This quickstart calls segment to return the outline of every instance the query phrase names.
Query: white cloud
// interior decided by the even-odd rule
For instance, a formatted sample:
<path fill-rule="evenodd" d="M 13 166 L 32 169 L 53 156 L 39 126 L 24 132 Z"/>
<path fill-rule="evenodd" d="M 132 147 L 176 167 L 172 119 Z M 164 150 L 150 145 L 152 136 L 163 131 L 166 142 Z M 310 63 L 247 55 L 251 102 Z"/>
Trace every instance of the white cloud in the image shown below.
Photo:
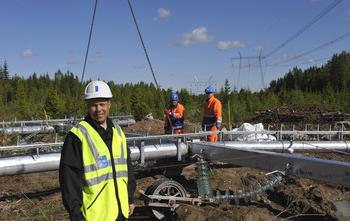
<path fill-rule="evenodd" d="M 157 10 L 158 14 L 158 18 L 166 18 L 171 16 L 172 15 L 170 10 L 169 9 L 161 8 L 160 8 Z"/>
<path fill-rule="evenodd" d="M 95 52 L 95 57 L 98 58 L 103 58 L 105 56 L 103 52 L 97 52 L 96 54 Z"/>
<path fill-rule="evenodd" d="M 156 21 L 160 21 L 167 20 L 171 15 L 172 17 L 171 11 L 168 9 L 163 8 L 159 8 L 158 10 L 157 8 L 157 16 L 153 18 L 155 19 L 152 20 Z"/>
<path fill-rule="evenodd" d="M 234 41 L 219 41 L 217 44 L 217 49 L 220 50 L 225 50 L 233 48 L 244 48 L 245 46 L 244 42 L 236 40 Z"/>
<path fill-rule="evenodd" d="M 22 52 L 22 56 L 27 57 L 32 57 L 33 55 L 32 50 L 30 49 L 26 49 Z"/>
<path fill-rule="evenodd" d="M 77 64 L 78 62 L 78 61 L 74 59 L 71 59 L 65 62 L 67 63 L 65 64 L 70 65 Z"/>
<path fill-rule="evenodd" d="M 183 34 L 182 39 L 180 43 L 182 46 L 186 46 L 194 44 L 211 42 L 210 41 L 213 39 L 213 36 L 209 35 L 207 29 L 204 27 L 199 27 L 201 28 L 197 28 L 191 31 L 191 33 L 187 33 Z"/>

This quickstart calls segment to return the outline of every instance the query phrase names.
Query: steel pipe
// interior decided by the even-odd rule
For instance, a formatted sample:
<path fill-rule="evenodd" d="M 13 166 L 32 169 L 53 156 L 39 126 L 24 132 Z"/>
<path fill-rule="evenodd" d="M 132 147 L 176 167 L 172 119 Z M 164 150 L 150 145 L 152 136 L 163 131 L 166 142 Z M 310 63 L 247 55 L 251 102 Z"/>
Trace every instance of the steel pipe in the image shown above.
<path fill-rule="evenodd" d="M 46 171 L 57 170 L 59 166 L 60 157 L 61 153 L 44 153 L 39 155 L 25 155 L 6 157 L 0 158 L 0 176 L 15 175 L 29 173 L 42 172 Z M 139 147 L 135 146 L 129 146 L 131 153 L 131 157 L 130 155 L 132 161 L 139 161 L 142 155 L 145 160 L 157 160 L 162 159 L 177 158 L 177 143 L 166 143 L 168 144 L 154 145 L 144 145 L 144 152 L 140 151 Z M 188 155 L 188 149 L 185 143 L 180 143 L 180 152 L 182 156 Z"/>
<path fill-rule="evenodd" d="M 0 127 L 0 133 L 11 134 L 16 133 L 20 134 L 43 133 L 48 133 L 56 131 L 56 132 L 69 131 L 72 126 L 76 123 L 84 119 L 82 118 L 76 119 L 71 118 L 67 119 L 62 119 L 42 120 L 22 121 L 6 122 L 2 122 L 2 127 Z M 129 115 L 124 116 L 110 116 L 110 119 L 117 123 L 118 125 L 123 126 L 127 126 L 135 124 L 135 119 Z"/>
<path fill-rule="evenodd" d="M 46 154 L 34 155 L 30 155 L 14 156 L 10 157 L 0 158 L 0 176 L 13 175 L 23 174 L 28 173 L 42 172 L 46 171 L 57 170 L 59 166 L 60 157 L 61 153 L 44 153 Z"/>
<path fill-rule="evenodd" d="M 61 147 L 63 146 L 63 142 L 58 142 L 56 143 L 45 143 L 29 144 L 23 145 L 5 146 L 0 146 L 0 151 L 13 151 L 22 150 L 39 149 L 51 147 L 57 147 L 55 148 Z"/>
<path fill-rule="evenodd" d="M 7 122 L 3 121 L 0 123 L 4 128 L 6 124 L 7 125 L 24 125 L 29 124 L 34 125 L 32 124 L 40 125 L 62 123 L 68 122 L 72 122 L 84 120 L 84 118 L 76 118 L 78 119 L 70 118 L 66 118 L 62 119 L 54 119 L 36 120 L 14 121 L 9 121 Z M 133 119 L 135 118 L 131 115 L 121 115 L 119 116 L 109 116 L 110 119 L 115 120 L 113 119 L 120 120 Z"/>
<path fill-rule="evenodd" d="M 337 150 L 350 151 L 350 141 L 268 141 L 264 142 L 248 141 L 228 141 L 226 142 L 218 142 L 218 144 L 224 144 L 225 146 L 237 148 L 257 150 L 262 150 L 279 151 L 283 152 L 291 148 L 295 150 L 318 150 L 322 149 Z"/>
<path fill-rule="evenodd" d="M 349 151 L 350 142 L 344 141 L 284 141 L 262 142 L 242 142 L 233 141 L 229 142 L 216 143 L 218 144 L 223 144 L 228 147 L 255 150 L 269 150 L 281 152 L 287 151 L 290 147 L 296 150 L 312 150 L 325 149 Z M 46 154 L 23 156 L 13 156 L 0 158 L 0 176 L 9 175 L 47 171 L 58 169 L 60 154 L 58 153 L 44 153 Z M 142 146 L 130 143 L 132 139 L 128 138 L 132 161 L 142 161 L 141 165 L 144 161 L 174 158 L 180 159 L 184 156 L 188 156 L 188 148 L 186 144 L 181 142 L 180 141 L 179 146 L 177 141 L 170 143 L 155 144 Z M 64 143 L 51 143 L 49 144 L 36 144 L 17 146 L 0 147 L 0 150 L 24 150 L 48 147 L 60 147 Z M 181 158 L 179 158 L 179 153 L 181 154 Z"/>
<path fill-rule="evenodd" d="M 331 149 L 350 151 L 350 141 L 266 141 L 262 142 L 252 141 L 226 141 L 222 142 L 218 142 L 218 144 L 223 144 L 230 147 L 249 149 L 278 151 L 282 151 L 286 150 L 291 147 L 295 150 L 309 150 L 328 149 L 333 150 Z M 55 143 L 44 143 L 23 145 L 7 146 L 0 146 L 0 151 L 25 150 L 41 148 L 52 147 L 59 147 L 63 145 L 63 142 L 59 142 Z M 133 141 L 143 140 L 139 137 L 128 137 L 127 140 L 130 144 Z M 164 138 L 161 136 L 150 136 L 146 137 L 141 137 L 147 140 L 155 139 L 159 139 Z M 164 137 L 169 139 L 170 134 Z M 156 149 L 160 145 L 156 145 Z M 134 148 L 131 145 L 130 149 Z"/>
<path fill-rule="evenodd" d="M 141 155 L 144 154 L 144 159 L 145 161 L 150 160 L 167 159 L 168 158 L 177 157 L 177 144 L 175 143 L 167 143 L 163 144 L 145 145 L 143 148 L 145 153 L 141 153 L 141 148 L 140 148 L 136 146 L 129 146 L 131 153 L 130 158 L 131 156 L 132 161 L 137 161 L 141 160 Z M 179 143 L 179 145 L 181 156 L 186 156 L 188 153 L 188 148 L 186 144 L 184 143 Z"/>
<path fill-rule="evenodd" d="M 45 125 L 47 126 L 26 126 L 12 127 L 0 128 L 0 131 L 1 133 L 10 134 L 16 133 L 21 134 L 42 133 L 50 133 L 55 131 L 55 129 L 53 126 L 49 126 Z"/>

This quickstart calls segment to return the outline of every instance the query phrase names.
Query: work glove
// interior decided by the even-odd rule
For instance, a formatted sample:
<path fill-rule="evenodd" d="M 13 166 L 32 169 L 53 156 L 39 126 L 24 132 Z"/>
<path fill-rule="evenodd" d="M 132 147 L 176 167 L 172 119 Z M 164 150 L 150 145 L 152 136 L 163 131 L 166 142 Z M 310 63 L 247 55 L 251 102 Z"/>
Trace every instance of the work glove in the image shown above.
<path fill-rule="evenodd" d="M 164 114 L 169 115 L 170 114 L 170 110 L 166 108 L 164 110 Z"/>
<path fill-rule="evenodd" d="M 219 120 L 216 121 L 216 126 L 218 130 L 220 130 L 222 125 L 222 122 Z"/>
<path fill-rule="evenodd" d="M 133 203 L 131 204 L 129 204 L 129 215 L 130 217 L 133 213 L 135 208 L 135 204 Z"/>

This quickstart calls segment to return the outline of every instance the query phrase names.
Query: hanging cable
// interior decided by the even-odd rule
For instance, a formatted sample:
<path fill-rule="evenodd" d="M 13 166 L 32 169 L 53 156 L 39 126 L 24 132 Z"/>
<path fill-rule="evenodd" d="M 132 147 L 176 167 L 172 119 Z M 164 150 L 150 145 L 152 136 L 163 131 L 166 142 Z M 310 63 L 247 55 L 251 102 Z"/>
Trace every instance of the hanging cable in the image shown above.
<path fill-rule="evenodd" d="M 80 82 L 77 93 L 75 106 L 74 111 L 74 118 L 77 119 L 78 106 L 80 102 L 81 95 L 80 94 L 81 84 L 83 84 L 83 83 L 85 72 L 87 61 L 88 56 L 90 47 L 91 40 L 93 29 L 95 18 L 96 11 L 98 2 L 98 0 L 95 0 L 95 2 L 93 12 L 92 20 L 91 22 L 89 34 L 87 46 L 85 56 L 83 68 L 81 77 Z"/>
<path fill-rule="evenodd" d="M 158 83 L 152 66 L 147 50 L 142 37 L 141 32 L 138 25 L 134 11 L 131 4 L 130 0 L 128 0 L 128 2 L 129 8 L 133 18 L 134 23 L 138 33 L 146 58 L 150 69 L 155 83 L 159 94 L 160 95 L 162 107 L 165 107 L 165 102 L 163 97 L 161 93 L 161 90 Z M 166 115 L 167 120 L 170 126 L 170 128 L 173 128 L 172 122 L 171 121 L 169 115 Z"/>
<path fill-rule="evenodd" d="M 92 20 L 91 24 L 90 29 L 88 40 L 87 48 L 86 50 L 84 62 L 81 78 L 81 83 L 83 83 L 83 81 L 85 73 L 86 65 L 89 52 L 90 45 L 93 29 L 95 17 L 98 1 L 99 0 L 95 0 L 95 3 L 93 13 Z"/>
<path fill-rule="evenodd" d="M 136 27 L 139 37 L 140 40 L 146 57 L 149 67 L 153 77 L 155 83 L 158 91 L 161 93 L 161 91 L 155 75 L 150 59 L 145 45 L 142 37 L 141 32 L 138 25 L 134 11 L 131 4 L 130 0 L 128 0 L 128 2 L 129 8 L 133 18 L 134 23 Z M 165 102 L 163 96 L 160 96 L 161 98 L 162 105 L 165 106 Z"/>

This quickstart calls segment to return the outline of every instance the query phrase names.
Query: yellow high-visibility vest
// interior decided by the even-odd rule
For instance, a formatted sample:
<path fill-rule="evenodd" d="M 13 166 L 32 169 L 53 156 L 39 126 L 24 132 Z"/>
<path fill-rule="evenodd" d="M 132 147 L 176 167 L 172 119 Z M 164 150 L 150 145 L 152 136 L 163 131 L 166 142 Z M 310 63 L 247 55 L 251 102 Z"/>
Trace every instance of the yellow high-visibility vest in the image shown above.
<path fill-rule="evenodd" d="M 119 212 L 121 212 L 125 218 L 128 218 L 129 208 L 127 183 L 128 185 L 127 156 L 127 148 L 125 136 L 119 126 L 113 127 L 112 150 L 116 174 L 116 180 L 118 191 L 118 197 L 116 194 L 114 183 L 111 157 L 107 146 L 98 133 L 90 124 L 85 121 L 81 121 L 77 126 L 72 128 L 71 132 L 75 134 L 80 140 L 82 144 L 83 175 L 84 185 L 82 189 L 83 203 L 80 209 L 83 215 L 85 220 L 111 221 L 115 221 L 118 216 Z M 117 205 L 119 200 L 121 208 Z"/>

